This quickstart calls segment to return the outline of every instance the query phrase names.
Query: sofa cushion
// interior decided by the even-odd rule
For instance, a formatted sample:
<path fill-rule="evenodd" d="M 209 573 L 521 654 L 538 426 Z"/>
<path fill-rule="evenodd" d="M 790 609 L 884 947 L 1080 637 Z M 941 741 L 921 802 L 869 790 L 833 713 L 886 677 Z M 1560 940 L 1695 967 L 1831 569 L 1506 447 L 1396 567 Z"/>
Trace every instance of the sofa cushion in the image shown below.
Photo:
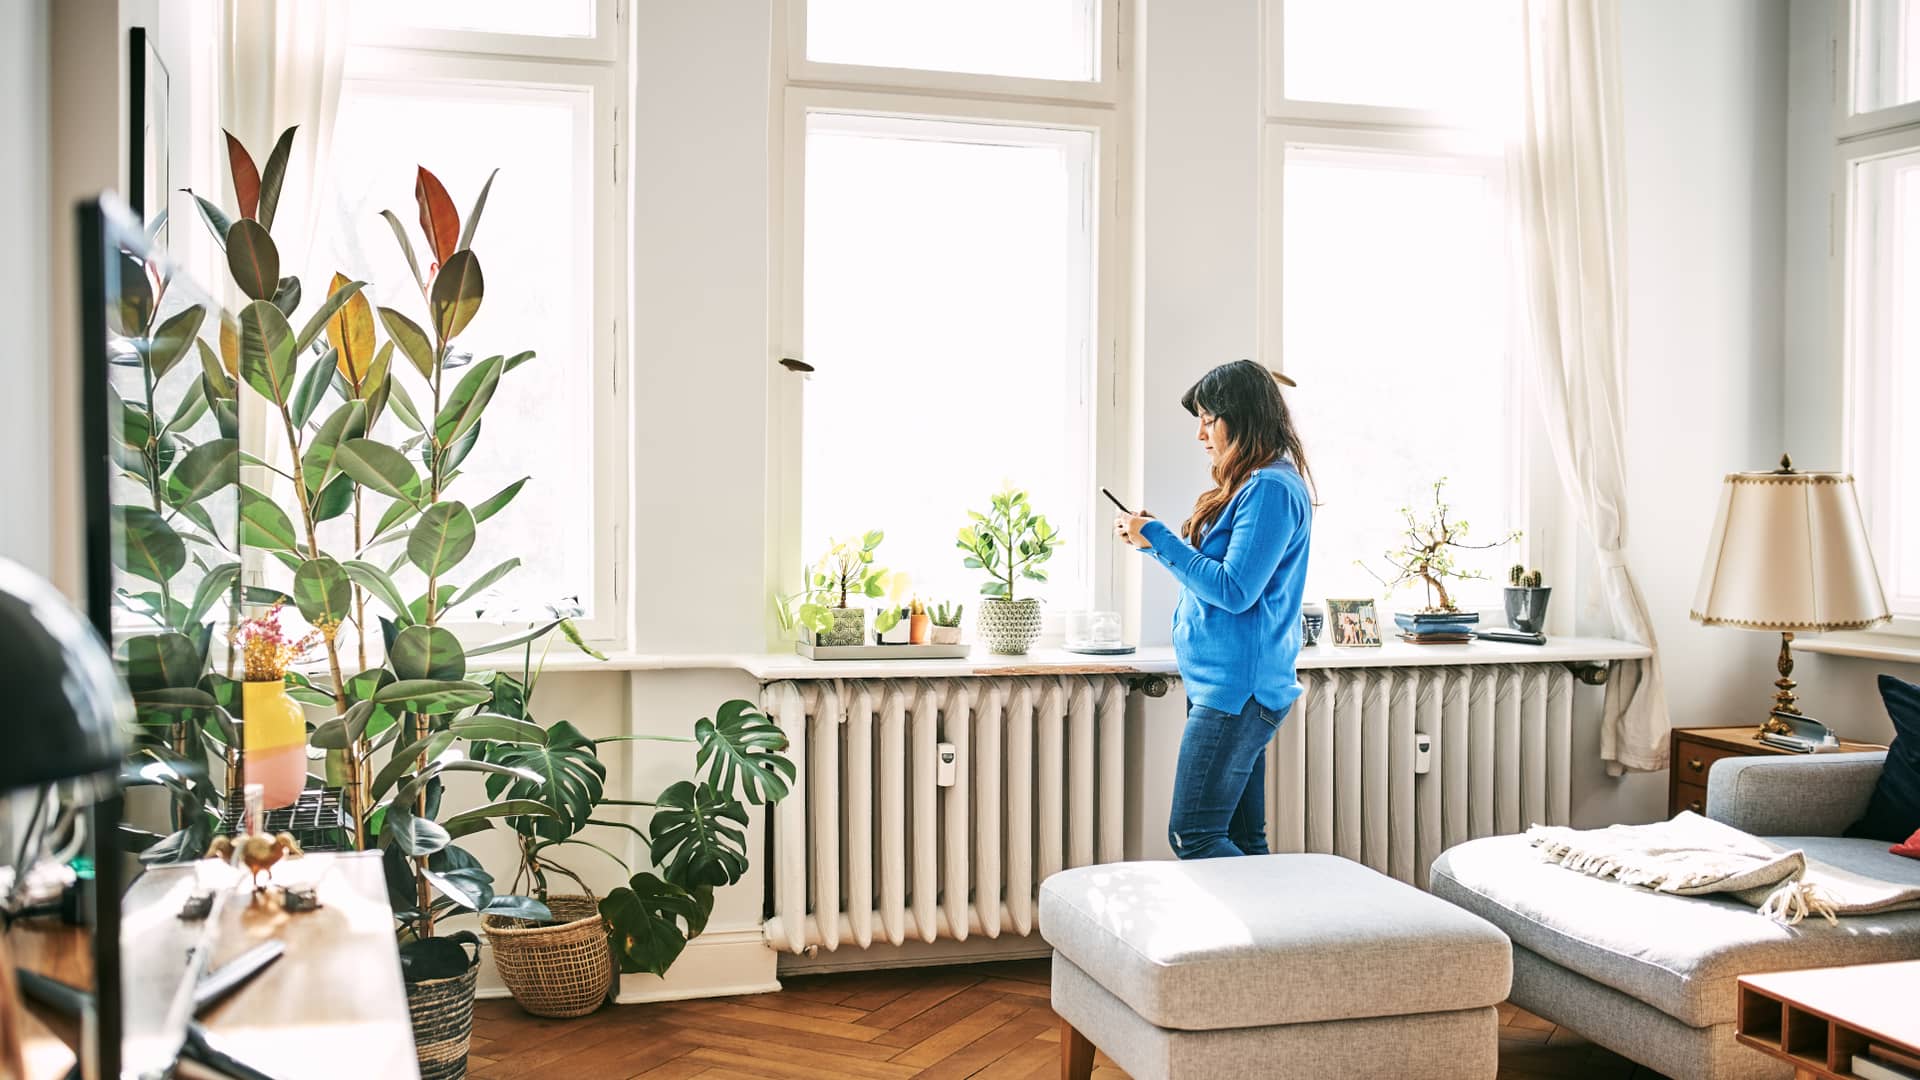
<path fill-rule="evenodd" d="M 1357 863 L 1328 855 L 1270 855 L 1185 862 L 1144 862 L 1095 865 L 1054 874 L 1041 885 L 1040 933 L 1059 952 L 1149 1022 L 1160 1027 L 1196 1031 L 1473 1009 L 1503 1001 L 1510 984 L 1508 939 L 1483 919 Z"/>
<path fill-rule="evenodd" d="M 1877 839 L 1887 843 L 1900 843 L 1920 827 L 1920 687 L 1882 673 L 1878 678 L 1879 690 L 1896 734 L 1888 750 L 1885 765 L 1871 797 L 1864 817 L 1846 830 L 1849 836 Z"/>
<path fill-rule="evenodd" d="M 1523 835 L 1474 840 L 1443 853 L 1432 867 L 1433 892 L 1499 925 L 1517 944 L 1588 978 L 1632 996 L 1693 1027 L 1733 1021 L 1737 976 L 1755 972 L 1920 958 L 1920 910 L 1844 918 L 1835 926 L 1813 916 L 1791 927 L 1759 915 L 1752 906 L 1729 898 L 1673 896 L 1577 873 L 1543 860 Z M 1920 883 L 1920 866 L 1888 853 L 1884 844 L 1869 840 L 1813 837 L 1769 839 L 1804 850 L 1809 858 L 1893 882 Z"/>

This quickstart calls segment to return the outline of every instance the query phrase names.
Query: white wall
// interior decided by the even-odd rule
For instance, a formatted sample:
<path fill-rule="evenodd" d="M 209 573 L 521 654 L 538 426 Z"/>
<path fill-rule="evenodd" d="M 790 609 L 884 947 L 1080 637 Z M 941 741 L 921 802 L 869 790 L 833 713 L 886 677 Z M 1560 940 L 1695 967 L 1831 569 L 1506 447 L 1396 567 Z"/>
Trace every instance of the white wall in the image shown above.
<path fill-rule="evenodd" d="M 1761 635 L 1698 626 L 1688 619 L 1723 472 L 1767 466 L 1779 456 L 1786 21 L 1786 0 L 1625 0 L 1621 17 L 1627 205 L 1628 557 L 1651 609 L 1676 727 L 1757 722 L 1769 698 L 1771 644 Z M 1584 825 L 1664 818 L 1667 778 L 1662 772 L 1607 780 L 1596 767 L 1598 728 L 1577 724 L 1574 821 Z"/>
<path fill-rule="evenodd" d="M 49 125 L 49 0 L 22 0 L 0 5 L 0 213 L 7 220 L 8 256 L 0 261 L 0 326 L 8 327 L 8 346 L 0 352 L 0 384 L 8 388 L 0 397 L 0 460 L 9 463 L 4 472 L 4 513 L 0 515 L 0 555 L 15 560 L 44 576 L 53 572 L 53 539 L 49 521 L 53 499 L 49 470 L 29 463 L 45 462 L 51 440 L 47 405 L 54 357 L 50 356 L 48 271 L 53 234 L 47 219 L 49 172 L 47 145 Z"/>
<path fill-rule="evenodd" d="M 1783 426 L 1788 448 L 1804 468 L 1840 468 L 1843 463 L 1843 364 L 1833 321 L 1832 299 L 1838 258 L 1829 254 L 1829 199 L 1835 183 L 1831 42 L 1842 16 L 1838 0 L 1791 0 L 1787 128 L 1788 166 L 1785 222 L 1787 231 Z M 1920 684 L 1920 664 L 1897 664 L 1801 652 L 1795 665 L 1802 708 L 1851 738 L 1885 743 L 1893 733 L 1876 685 L 1879 672 Z"/>

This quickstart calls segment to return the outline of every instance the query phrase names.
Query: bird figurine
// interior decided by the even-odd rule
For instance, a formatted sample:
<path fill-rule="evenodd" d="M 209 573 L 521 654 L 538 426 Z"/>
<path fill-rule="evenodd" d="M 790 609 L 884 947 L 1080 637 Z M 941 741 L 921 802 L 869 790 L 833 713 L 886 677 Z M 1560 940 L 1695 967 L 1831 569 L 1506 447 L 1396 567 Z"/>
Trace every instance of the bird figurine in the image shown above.
<path fill-rule="evenodd" d="M 231 863 L 237 849 L 240 862 L 250 871 L 256 893 L 264 891 L 270 883 L 270 869 L 284 858 L 299 857 L 303 852 L 294 836 L 286 831 L 275 835 L 257 833 L 238 836 L 219 836 L 214 838 L 207 852 L 207 856 Z M 263 874 L 268 875 L 268 881 L 263 883 L 261 879 Z"/>

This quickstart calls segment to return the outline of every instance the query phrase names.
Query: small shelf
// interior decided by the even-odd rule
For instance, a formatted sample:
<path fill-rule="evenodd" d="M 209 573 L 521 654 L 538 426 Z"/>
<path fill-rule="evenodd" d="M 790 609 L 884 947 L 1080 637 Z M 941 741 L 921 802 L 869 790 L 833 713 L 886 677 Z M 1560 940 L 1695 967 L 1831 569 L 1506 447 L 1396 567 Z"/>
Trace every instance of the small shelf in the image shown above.
<path fill-rule="evenodd" d="M 1900 962 L 1744 976 L 1738 982 L 1736 1037 L 1739 1042 L 1794 1065 L 1803 1075 L 1838 1080 L 1856 1080 L 1853 1056 L 1877 1046 L 1920 1058 L 1920 1030 L 1907 1003 L 1920 988 L 1920 962 Z"/>

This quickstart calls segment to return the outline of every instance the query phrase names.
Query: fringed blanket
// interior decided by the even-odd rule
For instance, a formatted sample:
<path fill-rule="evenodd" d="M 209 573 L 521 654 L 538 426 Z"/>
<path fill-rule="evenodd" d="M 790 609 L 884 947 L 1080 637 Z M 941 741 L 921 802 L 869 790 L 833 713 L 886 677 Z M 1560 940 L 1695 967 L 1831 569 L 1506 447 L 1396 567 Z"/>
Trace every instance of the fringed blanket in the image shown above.
<path fill-rule="evenodd" d="M 1761 914 L 1792 926 L 1812 912 L 1834 923 L 1840 916 L 1863 915 L 1920 907 L 1920 888 L 1877 880 L 1826 864 L 1689 811 L 1661 823 L 1582 830 L 1559 826 L 1533 826 L 1526 835 L 1546 859 L 1571 870 L 1632 885 L 1687 896 L 1728 894 L 1756 906 Z"/>

